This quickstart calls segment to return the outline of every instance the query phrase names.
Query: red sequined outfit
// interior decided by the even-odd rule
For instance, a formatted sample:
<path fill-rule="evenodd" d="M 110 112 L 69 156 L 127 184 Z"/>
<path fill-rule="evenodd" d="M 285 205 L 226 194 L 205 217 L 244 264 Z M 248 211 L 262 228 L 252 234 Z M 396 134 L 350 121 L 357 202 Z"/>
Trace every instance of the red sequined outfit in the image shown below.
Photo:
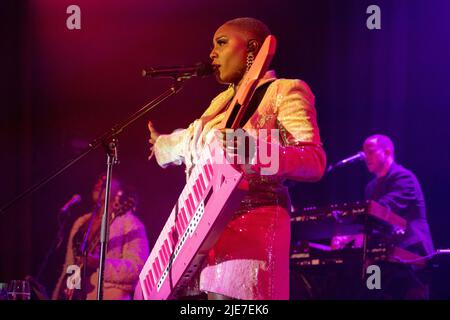
<path fill-rule="evenodd" d="M 326 159 L 320 139 L 314 104 L 314 97 L 307 84 L 300 80 L 276 79 L 273 71 L 269 71 L 257 86 L 272 81 L 256 111 L 244 126 L 243 130 L 254 131 L 278 129 L 280 134 L 278 147 L 279 155 L 278 169 L 275 174 L 263 175 L 256 173 L 245 173 L 242 187 L 248 191 L 240 207 L 209 254 L 207 264 L 200 274 L 200 289 L 238 299 L 289 299 L 290 200 L 287 189 L 282 183 L 286 178 L 302 181 L 318 181 L 324 173 Z M 187 129 L 179 130 L 169 135 L 161 135 L 156 142 L 154 148 L 157 161 L 162 166 L 185 163 L 189 173 L 199 149 L 207 140 L 208 132 L 214 129 L 221 129 L 226 108 L 234 93 L 234 89 L 230 87 L 215 98 L 202 117 L 191 124 Z"/>

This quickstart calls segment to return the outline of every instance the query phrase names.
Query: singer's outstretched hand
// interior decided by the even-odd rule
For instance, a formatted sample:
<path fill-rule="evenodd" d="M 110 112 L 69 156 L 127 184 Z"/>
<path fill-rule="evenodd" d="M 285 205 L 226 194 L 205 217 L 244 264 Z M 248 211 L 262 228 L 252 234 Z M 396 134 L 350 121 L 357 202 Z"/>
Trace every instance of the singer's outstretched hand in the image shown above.
<path fill-rule="evenodd" d="M 158 138 L 160 134 L 154 127 L 152 122 L 150 120 L 148 123 L 148 128 L 150 136 L 150 138 L 148 141 L 150 144 L 151 145 L 150 150 L 150 154 L 148 158 L 149 161 L 153 156 L 154 155 L 153 146 Z"/>
<path fill-rule="evenodd" d="M 150 136 L 149 142 L 152 146 L 155 143 L 160 134 L 154 127 L 152 122 L 150 120 L 148 123 L 148 128 Z"/>

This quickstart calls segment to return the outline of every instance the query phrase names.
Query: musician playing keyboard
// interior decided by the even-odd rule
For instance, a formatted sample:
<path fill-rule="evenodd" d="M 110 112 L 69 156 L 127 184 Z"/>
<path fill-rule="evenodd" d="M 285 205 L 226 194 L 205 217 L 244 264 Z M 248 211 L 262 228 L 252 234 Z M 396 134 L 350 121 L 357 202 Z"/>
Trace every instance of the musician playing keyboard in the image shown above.
<path fill-rule="evenodd" d="M 252 110 L 244 116 L 239 127 L 247 131 L 260 132 L 264 130 L 279 129 L 278 143 L 271 142 L 271 148 L 276 147 L 278 152 L 276 172 L 264 173 L 264 166 L 257 161 L 240 165 L 245 175 L 240 187 L 247 191 L 244 199 L 214 246 L 209 252 L 206 263 L 199 276 L 199 290 L 208 293 L 208 299 L 289 299 L 289 287 L 290 201 L 287 188 L 282 185 L 285 178 L 311 182 L 318 181 L 324 173 L 326 158 L 320 138 L 313 95 L 307 84 L 301 80 L 277 79 L 274 71 L 269 69 L 258 82 L 253 99 L 260 99 Z M 229 85 L 227 89 L 216 96 L 201 117 L 193 122 L 185 129 L 175 131 L 171 134 L 160 135 L 149 121 L 150 142 L 158 164 L 163 167 L 173 164 L 186 166 L 187 177 L 191 173 L 201 149 L 212 135 L 216 136 L 217 132 L 225 132 L 227 110 L 234 95 L 238 90 L 257 53 L 270 31 L 264 23 L 252 18 L 238 18 L 221 25 L 213 36 L 213 48 L 210 54 L 217 81 Z M 226 149 L 233 155 L 239 147 Z M 262 146 L 258 144 L 257 153 Z"/>
<path fill-rule="evenodd" d="M 378 134 L 368 137 L 365 141 L 363 147 L 366 158 L 367 169 L 376 177 L 366 186 L 366 199 L 375 201 L 406 220 L 406 233 L 396 235 L 386 234 L 386 238 L 396 246 L 420 256 L 429 256 L 435 252 L 426 214 L 425 200 L 419 183 L 415 175 L 410 171 L 395 162 L 394 151 L 394 145 L 391 139 L 385 135 Z M 429 293 L 427 276 L 425 271 L 420 269 L 413 263 L 408 263 L 408 257 L 391 257 L 400 263 L 385 263 L 381 269 L 382 273 L 381 298 L 386 299 L 427 299 Z"/>

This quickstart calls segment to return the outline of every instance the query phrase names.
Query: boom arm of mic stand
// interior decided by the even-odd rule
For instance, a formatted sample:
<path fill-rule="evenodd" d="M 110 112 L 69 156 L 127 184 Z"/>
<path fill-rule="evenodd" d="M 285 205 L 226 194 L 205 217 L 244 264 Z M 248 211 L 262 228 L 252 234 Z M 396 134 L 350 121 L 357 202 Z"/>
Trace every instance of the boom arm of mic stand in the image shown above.
<path fill-rule="evenodd" d="M 181 90 L 183 86 L 183 79 L 177 79 L 177 81 L 173 83 L 169 89 L 164 92 L 159 96 L 142 107 L 132 115 L 121 123 L 112 127 L 111 129 L 92 141 L 87 149 L 77 156 L 63 165 L 48 176 L 26 190 L 11 200 L 0 208 L 0 215 L 6 212 L 9 208 L 22 199 L 38 190 L 72 166 L 91 152 L 99 147 L 100 145 L 121 133 L 125 128 L 139 119 L 152 109 L 167 99 Z"/>

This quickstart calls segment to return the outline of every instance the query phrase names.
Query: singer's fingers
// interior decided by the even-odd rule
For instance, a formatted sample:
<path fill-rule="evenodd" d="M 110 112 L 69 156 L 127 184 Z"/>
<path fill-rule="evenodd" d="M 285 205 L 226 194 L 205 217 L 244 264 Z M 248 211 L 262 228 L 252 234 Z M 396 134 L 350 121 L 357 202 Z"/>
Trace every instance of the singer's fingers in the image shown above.
<path fill-rule="evenodd" d="M 155 131 L 155 127 L 154 129 L 153 124 L 150 120 L 148 123 L 148 129 L 151 136 L 152 136 Z"/>
<path fill-rule="evenodd" d="M 150 154 L 147 159 L 147 160 L 151 160 L 153 158 L 154 154 L 154 149 L 152 146 L 150 149 Z"/>
<path fill-rule="evenodd" d="M 148 123 L 148 129 L 150 134 L 150 138 L 149 143 L 154 144 L 156 140 L 159 136 L 159 134 L 154 127 L 152 122 L 150 120 Z"/>
<path fill-rule="evenodd" d="M 153 121 L 148 121 L 148 128 L 150 132 L 150 133 L 154 132 L 158 132 L 157 131 L 154 126 L 152 122 Z"/>

